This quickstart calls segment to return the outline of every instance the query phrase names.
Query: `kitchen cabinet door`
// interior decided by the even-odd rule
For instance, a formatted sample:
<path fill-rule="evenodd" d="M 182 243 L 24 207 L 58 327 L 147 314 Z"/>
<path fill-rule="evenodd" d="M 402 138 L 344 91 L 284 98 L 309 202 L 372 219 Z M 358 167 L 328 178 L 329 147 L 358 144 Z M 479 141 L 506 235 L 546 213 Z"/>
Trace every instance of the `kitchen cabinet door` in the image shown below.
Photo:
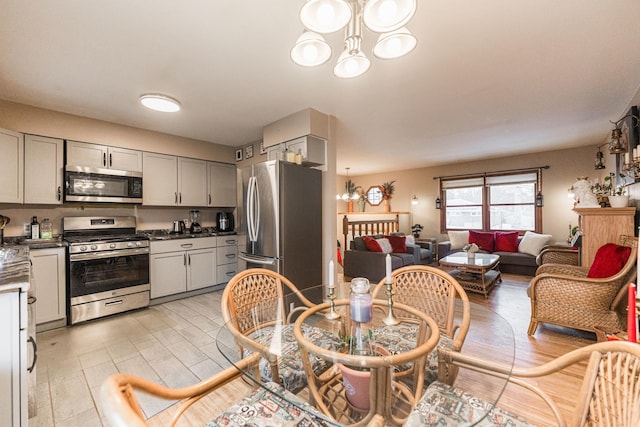
<path fill-rule="evenodd" d="M 235 207 L 237 204 L 237 175 L 235 165 L 211 162 L 209 162 L 207 166 L 208 198 L 208 206 L 213 207 Z"/>
<path fill-rule="evenodd" d="M 77 166 L 81 166 L 93 168 L 107 168 L 107 151 L 106 146 L 82 142 L 67 140 L 67 150 L 66 165 Z"/>
<path fill-rule="evenodd" d="M 108 147 L 108 167 L 112 169 L 127 171 L 142 172 L 143 168 L 143 159 L 142 152 L 140 151 L 117 147 Z"/>
<path fill-rule="evenodd" d="M 26 351 L 26 338 L 21 330 L 20 319 L 21 304 L 20 292 L 15 291 L 0 293 L 0 340 L 1 344 L 0 349 L 0 426 L 27 426 L 26 405 L 26 394 L 22 396 L 21 384 L 26 378 L 26 361 L 24 355 Z"/>
<path fill-rule="evenodd" d="M 178 158 L 178 204 L 182 206 L 195 207 L 207 207 L 207 161 L 188 158 Z"/>
<path fill-rule="evenodd" d="M 215 285 L 217 272 L 216 261 L 216 248 L 206 248 L 208 249 L 192 250 L 187 252 L 187 290 L 193 290 Z"/>
<path fill-rule="evenodd" d="M 66 318 L 65 268 L 65 249 L 61 247 L 60 248 L 42 249 L 35 249 L 30 251 L 30 260 L 32 264 L 32 273 L 36 299 L 35 308 L 37 325 Z"/>
<path fill-rule="evenodd" d="M 8 130 L 0 129 L 0 150 L 2 154 L 0 157 L 0 184 L 0 203 L 23 203 L 23 198 L 24 144 L 23 134 Z"/>
<path fill-rule="evenodd" d="M 143 152 L 143 205 L 160 206 L 176 206 L 178 202 L 177 173 L 177 157 L 155 153 Z"/>
<path fill-rule="evenodd" d="M 64 141 L 60 139 L 30 135 L 25 135 L 24 148 L 24 203 L 62 205 L 63 172 L 64 162 L 63 156 L 64 150 Z"/>
<path fill-rule="evenodd" d="M 150 286 L 151 284 L 150 296 L 152 299 L 184 292 L 187 290 L 186 275 L 185 271 L 186 265 L 186 252 L 183 251 L 179 252 L 173 252 L 154 254 L 150 254 Z"/>

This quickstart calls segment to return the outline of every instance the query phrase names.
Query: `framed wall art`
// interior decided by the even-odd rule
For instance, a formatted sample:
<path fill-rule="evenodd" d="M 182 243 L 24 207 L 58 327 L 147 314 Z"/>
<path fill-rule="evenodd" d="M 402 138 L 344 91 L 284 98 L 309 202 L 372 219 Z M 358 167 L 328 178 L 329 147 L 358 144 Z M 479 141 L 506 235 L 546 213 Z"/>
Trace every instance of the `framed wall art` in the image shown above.
<path fill-rule="evenodd" d="M 262 155 L 267 154 L 267 150 L 264 146 L 264 142 L 262 141 L 261 140 L 259 146 L 260 154 Z"/>
<path fill-rule="evenodd" d="M 245 147 L 245 159 L 249 159 L 253 157 L 253 145 L 251 144 Z"/>
<path fill-rule="evenodd" d="M 243 160 L 243 151 L 241 147 L 240 149 L 236 149 L 235 154 L 235 158 L 237 162 Z"/>
<path fill-rule="evenodd" d="M 619 122 L 617 125 L 621 132 L 620 144 L 626 149 L 625 153 L 629 153 L 631 158 L 633 155 L 633 150 L 639 146 L 640 142 L 640 131 L 639 127 L 640 123 L 638 113 L 639 115 L 638 106 L 632 106 Z M 626 181 L 620 174 L 627 174 L 623 167 L 624 163 L 624 154 L 616 154 L 616 185 L 623 185 Z"/>

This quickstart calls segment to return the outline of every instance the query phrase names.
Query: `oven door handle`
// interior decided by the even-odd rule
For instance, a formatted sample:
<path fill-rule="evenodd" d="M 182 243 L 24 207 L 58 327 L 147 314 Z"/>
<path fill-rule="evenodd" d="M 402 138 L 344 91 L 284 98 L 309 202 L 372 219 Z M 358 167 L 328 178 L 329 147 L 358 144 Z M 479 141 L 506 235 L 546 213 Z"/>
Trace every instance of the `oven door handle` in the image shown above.
<path fill-rule="evenodd" d="M 73 254 L 69 255 L 69 261 L 79 261 L 97 259 L 109 258 L 125 256 L 138 255 L 142 255 L 149 254 L 149 248 L 134 248 L 130 249 L 97 252 L 87 253 Z"/>

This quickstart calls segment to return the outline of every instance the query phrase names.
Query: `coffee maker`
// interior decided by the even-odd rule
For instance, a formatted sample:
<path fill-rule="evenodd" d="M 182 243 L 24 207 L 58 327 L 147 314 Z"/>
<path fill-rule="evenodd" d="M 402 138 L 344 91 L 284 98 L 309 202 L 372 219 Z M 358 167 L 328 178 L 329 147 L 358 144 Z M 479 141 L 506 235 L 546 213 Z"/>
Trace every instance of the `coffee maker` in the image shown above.
<path fill-rule="evenodd" d="M 234 230 L 234 218 L 233 213 L 227 212 L 218 212 L 216 216 L 216 226 L 218 232 L 228 232 Z"/>
<path fill-rule="evenodd" d="M 190 233 L 194 234 L 195 233 L 201 233 L 202 229 L 200 223 L 200 211 L 198 210 L 190 210 L 189 213 L 191 225 L 190 226 Z"/>

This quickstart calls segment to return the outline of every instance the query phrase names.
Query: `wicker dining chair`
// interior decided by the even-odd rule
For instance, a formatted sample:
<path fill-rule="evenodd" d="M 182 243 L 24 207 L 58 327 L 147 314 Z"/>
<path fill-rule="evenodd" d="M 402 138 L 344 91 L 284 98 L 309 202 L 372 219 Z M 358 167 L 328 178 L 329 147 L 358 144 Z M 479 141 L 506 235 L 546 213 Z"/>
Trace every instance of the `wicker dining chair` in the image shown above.
<path fill-rule="evenodd" d="M 444 271 L 434 267 L 421 265 L 413 265 L 400 268 L 393 271 L 391 276 L 392 282 L 393 301 L 418 309 L 427 314 L 437 322 L 441 337 L 437 347 L 457 351 L 461 350 L 470 326 L 470 305 L 468 297 L 465 291 L 455 278 Z M 394 346 L 399 342 L 415 343 L 415 337 L 402 338 L 397 336 L 393 326 L 386 326 L 375 332 L 378 342 L 393 352 Z M 437 348 L 429 356 L 425 366 L 425 384 L 436 379 L 438 369 Z M 379 299 L 387 299 L 385 279 L 382 279 L 373 290 L 373 297 Z M 457 301 L 462 308 L 461 316 L 457 322 L 455 309 Z"/>
<path fill-rule="evenodd" d="M 536 259 L 536 261 L 538 266 L 546 264 L 555 264 L 580 265 L 580 254 L 579 249 L 571 246 L 550 245 L 543 247 Z"/>
<path fill-rule="evenodd" d="M 164 400 L 180 400 L 177 408 L 170 417 L 170 421 L 162 421 L 162 425 L 172 427 L 183 420 L 190 425 L 205 425 L 209 427 L 252 425 L 291 425 L 330 426 L 329 422 L 308 403 L 274 383 L 269 383 L 262 387 L 255 388 L 237 402 L 231 395 L 241 393 L 237 389 L 251 389 L 243 380 L 226 394 L 221 388 L 242 376 L 241 370 L 246 370 L 258 362 L 260 355 L 255 352 L 249 357 L 236 362 L 236 366 L 231 366 L 201 382 L 184 388 L 170 388 L 136 376 L 120 373 L 109 376 L 103 383 L 100 390 L 100 400 L 101 412 L 112 427 L 144 427 L 148 424 L 138 399 L 137 394 L 141 393 Z M 186 411 L 202 399 L 203 403 L 185 415 Z"/>
<path fill-rule="evenodd" d="M 534 335 L 539 323 L 549 323 L 596 333 L 596 328 L 613 333 L 626 330 L 626 317 L 624 310 L 626 301 L 627 285 L 636 279 L 636 270 L 638 238 L 622 235 L 619 241 L 620 246 L 632 247 L 630 255 L 622 269 L 615 275 L 604 278 L 591 278 L 587 277 L 590 268 L 563 264 L 545 264 L 539 267 L 527 290 L 531 303 L 531 317 L 527 335 Z"/>
<path fill-rule="evenodd" d="M 591 427 L 636 427 L 640 425 L 640 345 L 623 341 L 611 341 L 598 343 L 574 350 L 540 366 L 521 368 L 479 359 L 459 352 L 441 351 L 440 358 L 443 368 L 439 380 L 430 385 L 405 424 L 405 427 L 474 425 L 481 426 L 529 426 L 531 422 L 542 422 L 536 419 L 527 420 L 543 407 L 547 407 L 555 420 L 554 426 Z M 448 367 L 459 367 L 458 378 L 469 370 L 493 377 L 501 378 L 509 382 L 509 389 L 518 392 L 516 413 L 504 410 L 454 385 L 447 373 Z M 582 379 L 581 387 L 578 394 L 554 400 L 543 388 L 544 378 L 566 369 L 571 378 Z M 566 420 L 562 415 L 560 407 L 571 413 L 571 420 Z M 534 406 L 537 411 L 529 411 Z"/>
<path fill-rule="evenodd" d="M 303 389 L 308 383 L 293 332 L 292 318 L 299 312 L 315 305 L 299 292 L 294 284 L 285 277 L 271 270 L 254 268 L 239 273 L 228 282 L 223 293 L 221 302 L 223 318 L 234 336 L 239 349 L 240 357 L 245 357 L 251 352 L 258 352 L 263 358 L 259 364 L 259 373 L 263 382 L 273 381 L 295 393 Z M 314 335 L 318 340 L 339 342 L 339 336 L 327 332 L 320 328 L 308 332 L 309 336 Z M 314 364 L 314 369 L 319 373 L 325 371 L 330 365 L 318 357 Z M 287 314 L 288 297 L 293 295 L 302 305 L 296 307 Z M 278 333 L 279 348 L 274 352 L 271 346 L 274 333 Z"/>

